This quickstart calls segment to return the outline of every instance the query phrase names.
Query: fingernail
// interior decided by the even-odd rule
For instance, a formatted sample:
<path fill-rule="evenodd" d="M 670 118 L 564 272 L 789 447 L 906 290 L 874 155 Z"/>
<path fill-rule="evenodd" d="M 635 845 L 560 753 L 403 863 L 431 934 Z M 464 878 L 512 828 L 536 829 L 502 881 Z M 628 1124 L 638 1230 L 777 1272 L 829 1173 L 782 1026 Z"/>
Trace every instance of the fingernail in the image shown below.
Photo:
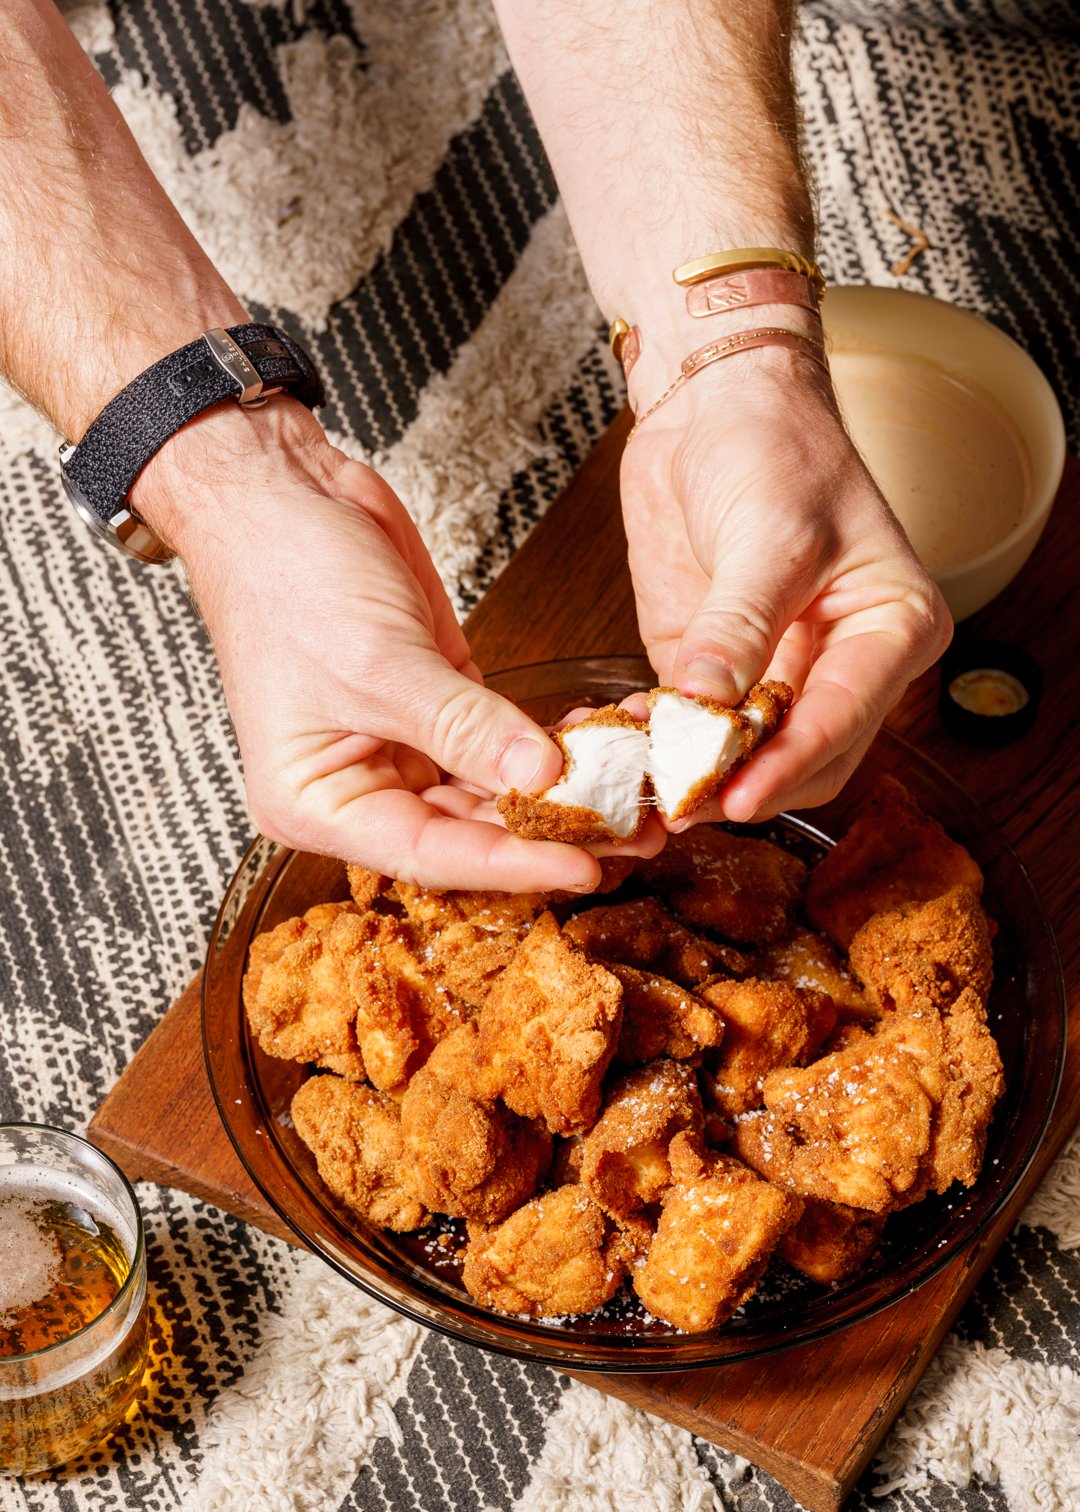
<path fill-rule="evenodd" d="M 546 754 L 545 746 L 534 738 L 526 736 L 515 740 L 507 750 L 500 763 L 499 774 L 504 788 L 528 791 L 537 777 Z"/>
<path fill-rule="evenodd" d="M 738 696 L 738 690 L 730 667 L 719 658 L 707 655 L 695 658 L 684 669 L 682 680 L 687 686 L 692 685 L 692 691 L 707 694 L 726 702 L 735 700 Z"/>

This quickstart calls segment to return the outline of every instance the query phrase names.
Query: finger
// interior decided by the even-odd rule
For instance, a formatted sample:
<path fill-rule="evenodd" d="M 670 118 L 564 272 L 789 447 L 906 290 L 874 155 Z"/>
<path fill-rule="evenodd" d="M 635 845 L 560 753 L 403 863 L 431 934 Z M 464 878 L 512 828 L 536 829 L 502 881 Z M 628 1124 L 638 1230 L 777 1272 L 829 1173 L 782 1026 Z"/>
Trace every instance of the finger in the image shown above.
<path fill-rule="evenodd" d="M 400 689 L 400 696 L 383 700 L 391 728 L 380 732 L 427 754 L 440 768 L 475 789 L 500 794 L 512 788 L 527 792 L 541 791 L 557 779 L 563 767 L 562 753 L 543 731 L 516 706 L 453 667 L 433 648 L 410 648 L 408 665 L 385 667 L 384 680 Z"/>
<path fill-rule="evenodd" d="M 808 809 L 826 803 L 838 794 L 853 774 L 876 737 L 877 729 L 868 731 L 863 739 L 822 767 L 811 779 L 779 797 L 767 801 L 752 816 L 753 822 L 763 822 L 786 810 Z"/>
<path fill-rule="evenodd" d="M 421 795 L 424 800 L 441 813 L 457 818 L 468 818 L 503 825 L 504 821 L 493 801 L 485 801 L 455 785 L 443 784 L 427 790 Z M 602 841 L 589 843 L 581 848 L 597 858 L 620 855 L 647 858 L 656 855 L 666 843 L 667 832 L 657 812 L 650 810 L 638 835 L 632 841 Z"/>
<path fill-rule="evenodd" d="M 891 707 L 899 700 L 912 677 L 921 669 L 921 662 L 913 659 L 912 642 L 900 632 L 878 630 L 853 634 L 828 646 L 812 668 L 803 691 L 788 712 L 778 733 L 731 779 L 721 798 L 726 818 L 744 821 L 767 810 L 775 813 L 835 761 L 847 762 L 849 774 L 854 768 L 853 751 L 861 755 Z"/>
<path fill-rule="evenodd" d="M 765 675 L 769 679 L 784 682 L 792 688 L 795 698 L 800 696 L 817 653 L 818 634 L 814 626 L 801 620 L 788 627 L 776 648 Z"/>
<path fill-rule="evenodd" d="M 810 582 L 802 583 L 802 569 L 797 569 L 794 582 L 787 582 L 778 574 L 772 577 L 761 567 L 740 570 L 738 563 L 722 566 L 687 627 L 675 658 L 675 683 L 684 693 L 709 695 L 728 705 L 737 702 L 764 674 L 787 627 L 796 621 L 813 594 Z"/>
<path fill-rule="evenodd" d="M 556 724 L 551 727 L 553 731 L 559 731 L 577 724 L 597 712 L 595 706 L 577 706 L 566 713 Z"/>
<path fill-rule="evenodd" d="M 599 863 L 581 849 L 553 842 L 527 841 L 492 823 L 446 816 L 417 795 L 399 788 L 367 793 L 330 815 L 308 818 L 289 833 L 273 836 L 297 848 L 335 855 L 402 880 L 437 889 L 494 890 L 512 892 L 568 890 L 581 893 L 593 890 L 600 880 Z"/>
<path fill-rule="evenodd" d="M 597 857 L 620 856 L 631 856 L 649 858 L 657 854 L 666 844 L 667 832 L 658 813 L 650 810 L 639 833 L 632 840 L 619 842 L 613 841 L 593 842 L 584 847 L 591 854 Z"/>
<path fill-rule="evenodd" d="M 632 717 L 640 722 L 646 721 L 649 714 L 646 693 L 642 691 L 630 694 L 619 703 L 618 707 L 629 713 Z"/>
<path fill-rule="evenodd" d="M 421 792 L 439 781 L 438 769 L 430 758 L 421 753 L 401 744 L 388 744 L 382 748 L 381 755 L 390 762 L 400 778 L 401 785 L 413 792 Z"/>
<path fill-rule="evenodd" d="M 435 811 L 456 819 L 481 819 L 487 822 L 499 823 L 499 818 L 495 804 L 492 800 L 454 782 L 445 782 L 426 789 L 418 795 Z"/>

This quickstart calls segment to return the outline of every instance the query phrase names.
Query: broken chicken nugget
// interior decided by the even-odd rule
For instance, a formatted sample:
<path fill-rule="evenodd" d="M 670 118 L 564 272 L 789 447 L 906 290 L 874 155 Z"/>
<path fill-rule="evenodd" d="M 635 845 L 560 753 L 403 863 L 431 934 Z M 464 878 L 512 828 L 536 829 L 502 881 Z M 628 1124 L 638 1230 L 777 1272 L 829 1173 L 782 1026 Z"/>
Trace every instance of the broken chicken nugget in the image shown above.
<path fill-rule="evenodd" d="M 527 838 L 581 844 L 599 841 L 629 841 L 636 837 L 644 822 L 649 740 L 648 729 L 624 710 L 611 704 L 551 736 L 564 755 L 564 772 L 557 782 L 540 795 L 526 795 L 514 789 L 498 799 L 497 806 L 509 829 Z"/>
<path fill-rule="evenodd" d="M 656 688 L 647 694 L 650 739 L 648 773 L 659 813 L 669 823 L 686 818 L 716 793 L 720 787 L 774 731 L 792 701 L 792 690 L 784 683 L 768 682 L 756 685 L 736 708 L 724 706 L 711 697 L 686 695 L 673 688 Z"/>

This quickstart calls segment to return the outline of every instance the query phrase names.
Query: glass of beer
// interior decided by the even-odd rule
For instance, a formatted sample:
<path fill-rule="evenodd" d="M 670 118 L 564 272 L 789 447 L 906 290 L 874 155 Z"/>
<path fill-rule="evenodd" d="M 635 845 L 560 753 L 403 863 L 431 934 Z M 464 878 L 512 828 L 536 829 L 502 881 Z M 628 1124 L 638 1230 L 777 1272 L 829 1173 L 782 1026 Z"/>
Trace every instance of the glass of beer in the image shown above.
<path fill-rule="evenodd" d="M 0 1124 L 0 1474 L 30 1474 L 64 1464 L 92 1447 L 122 1419 L 135 1396 L 145 1369 L 148 1345 L 146 1263 L 142 1220 L 133 1190 L 119 1169 L 92 1145 L 77 1136 L 38 1124 Z"/>

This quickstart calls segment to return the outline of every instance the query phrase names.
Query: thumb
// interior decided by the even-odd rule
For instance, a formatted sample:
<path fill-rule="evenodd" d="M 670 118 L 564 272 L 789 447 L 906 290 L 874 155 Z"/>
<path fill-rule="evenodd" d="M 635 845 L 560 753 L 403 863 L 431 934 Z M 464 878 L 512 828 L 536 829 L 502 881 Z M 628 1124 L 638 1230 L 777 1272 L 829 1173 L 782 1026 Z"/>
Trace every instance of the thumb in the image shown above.
<path fill-rule="evenodd" d="M 761 565 L 741 575 L 729 565 L 714 572 L 712 584 L 682 636 L 674 661 L 674 680 L 679 687 L 690 693 L 711 695 L 727 705 L 738 701 L 766 671 L 786 627 L 795 614 L 789 614 L 775 583 L 766 585 Z"/>
<path fill-rule="evenodd" d="M 415 690 L 402 725 L 394 736 L 431 757 L 443 770 L 473 786 L 495 794 L 514 789 L 537 792 L 551 785 L 562 771 L 563 755 L 546 733 L 511 702 L 484 687 L 479 680 L 455 669 L 433 648 L 410 662 L 409 678 Z"/>

